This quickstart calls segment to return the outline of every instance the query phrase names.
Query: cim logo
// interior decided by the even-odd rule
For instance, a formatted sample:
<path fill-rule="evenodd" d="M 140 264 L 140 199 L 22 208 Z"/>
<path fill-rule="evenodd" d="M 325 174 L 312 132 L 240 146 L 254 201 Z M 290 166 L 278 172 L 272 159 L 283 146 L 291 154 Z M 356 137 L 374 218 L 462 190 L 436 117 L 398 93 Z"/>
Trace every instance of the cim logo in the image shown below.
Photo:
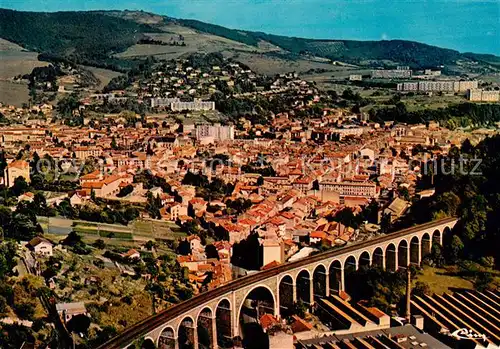
<path fill-rule="evenodd" d="M 473 331 L 466 328 L 462 328 L 457 330 L 450 334 L 450 336 L 460 340 L 463 339 L 467 339 L 472 340 L 477 339 L 481 339 L 485 341 L 487 340 L 487 338 L 485 334 L 480 334 L 476 333 Z"/>

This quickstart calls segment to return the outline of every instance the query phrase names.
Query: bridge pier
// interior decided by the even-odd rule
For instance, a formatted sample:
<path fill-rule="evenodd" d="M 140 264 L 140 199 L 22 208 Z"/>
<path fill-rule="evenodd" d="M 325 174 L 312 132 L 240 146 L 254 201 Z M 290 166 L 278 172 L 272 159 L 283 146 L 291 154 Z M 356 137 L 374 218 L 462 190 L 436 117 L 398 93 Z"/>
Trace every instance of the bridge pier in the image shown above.
<path fill-rule="evenodd" d="M 198 338 L 198 333 L 197 328 L 198 327 L 194 328 L 194 332 L 193 336 L 194 342 L 193 340 L 194 344 L 194 348 L 198 348 L 199 347 Z"/>
<path fill-rule="evenodd" d="M 297 284 L 294 278 L 293 280 L 293 288 L 292 286 L 293 294 L 293 303 L 296 303 L 297 301 Z"/>
<path fill-rule="evenodd" d="M 231 311 L 232 322 L 233 328 L 231 335 L 232 338 L 238 337 L 239 333 L 239 307 L 236 305 L 238 304 L 236 298 L 236 292 L 232 292 Z"/>
<path fill-rule="evenodd" d="M 309 288 L 309 303 L 311 307 L 313 306 L 315 301 L 314 300 L 314 280 L 312 272 L 310 275 Z"/>
<path fill-rule="evenodd" d="M 325 284 L 325 294 L 327 298 L 330 296 L 330 292 L 329 277 L 327 276 Z"/>
<path fill-rule="evenodd" d="M 345 293 L 345 274 L 343 265 L 340 269 L 340 290 L 338 291 L 344 291 Z"/>
<path fill-rule="evenodd" d="M 274 315 L 278 317 L 280 317 L 280 289 L 279 280 L 279 276 L 277 276 L 276 279 L 276 295 L 274 305 Z"/>
<path fill-rule="evenodd" d="M 217 338 L 217 328 L 216 319 L 216 315 L 214 314 L 212 318 L 212 327 L 211 332 L 212 330 L 211 343 L 211 348 L 214 349 L 218 349 Z"/>

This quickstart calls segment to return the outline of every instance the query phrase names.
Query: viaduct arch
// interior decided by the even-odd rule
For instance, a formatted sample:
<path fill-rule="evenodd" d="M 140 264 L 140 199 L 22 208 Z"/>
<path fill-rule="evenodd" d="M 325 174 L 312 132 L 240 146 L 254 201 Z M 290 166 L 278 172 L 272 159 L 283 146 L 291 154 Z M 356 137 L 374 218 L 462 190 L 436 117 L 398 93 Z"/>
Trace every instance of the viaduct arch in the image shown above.
<path fill-rule="evenodd" d="M 457 222 L 458 218 L 445 218 L 406 229 L 365 241 L 315 255 L 290 263 L 285 264 L 235 280 L 221 287 L 201 294 L 150 317 L 128 328 L 122 333 L 98 348 L 127 348 L 142 338 L 149 338 L 161 349 L 181 349 L 183 344 L 192 343 L 196 349 L 200 343 L 198 339 L 200 333 L 204 333 L 203 346 L 211 349 L 229 347 L 232 338 L 240 336 L 240 314 L 244 306 L 250 304 L 246 299 L 255 289 L 264 289 L 271 293 L 272 305 L 267 304 L 262 307 L 266 312 L 278 316 L 286 315 L 287 309 L 299 299 L 312 305 L 318 297 L 326 297 L 335 292 L 346 290 L 349 273 L 361 267 L 372 266 L 394 271 L 412 264 L 420 264 L 425 255 L 430 253 L 433 243 L 442 245 L 443 234 L 453 228 Z"/>

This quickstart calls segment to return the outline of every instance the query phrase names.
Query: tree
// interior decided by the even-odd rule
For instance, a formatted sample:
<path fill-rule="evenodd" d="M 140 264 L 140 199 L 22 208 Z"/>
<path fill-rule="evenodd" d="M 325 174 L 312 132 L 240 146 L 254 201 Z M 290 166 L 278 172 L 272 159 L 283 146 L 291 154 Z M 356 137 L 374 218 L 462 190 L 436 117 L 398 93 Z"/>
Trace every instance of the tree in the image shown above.
<path fill-rule="evenodd" d="M 145 245 L 144 245 L 146 249 L 148 249 L 150 251 L 155 247 L 155 243 L 151 240 L 147 241 Z"/>
<path fill-rule="evenodd" d="M 73 218 L 77 217 L 77 211 L 71 204 L 70 200 L 67 198 L 63 200 L 62 200 L 57 207 L 57 210 L 62 217 Z"/>
<path fill-rule="evenodd" d="M 60 115 L 71 120 L 70 121 L 70 124 L 76 126 L 81 124 L 79 122 L 75 122 L 75 120 L 70 119 L 73 115 L 73 111 L 77 110 L 79 107 L 81 105 L 77 94 L 70 94 L 59 101 L 56 108 Z"/>
<path fill-rule="evenodd" d="M 231 262 L 235 265 L 250 270 L 259 270 L 262 264 L 262 259 L 261 246 L 259 240 L 259 234 L 253 233 L 244 240 L 242 240 L 238 243 L 234 244 L 233 249 L 233 254 L 231 258 Z"/>
<path fill-rule="evenodd" d="M 363 220 L 365 220 L 371 223 L 378 224 L 378 215 L 380 206 L 379 205 L 377 201 L 378 200 L 371 200 L 369 204 L 363 208 L 363 210 L 361 214 Z"/>
<path fill-rule="evenodd" d="M 474 151 L 474 147 L 471 143 L 468 137 L 462 144 L 460 151 L 463 153 L 470 154 L 472 154 Z"/>
<path fill-rule="evenodd" d="M 485 291 L 485 290 L 490 288 L 490 286 L 494 280 L 492 274 L 488 272 L 479 272 L 476 276 L 476 278 L 474 284 L 475 289 L 481 292 Z"/>
<path fill-rule="evenodd" d="M 89 317 L 85 315 L 81 314 L 73 316 L 68 322 L 67 325 L 68 329 L 72 332 L 79 333 L 85 333 L 87 332 L 89 327 L 90 327 L 91 321 Z"/>
<path fill-rule="evenodd" d="M 10 271 L 7 260 L 6 260 L 5 256 L 1 255 L 0 256 L 0 280 L 2 280 Z"/>
<path fill-rule="evenodd" d="M 106 248 L 106 244 L 105 243 L 102 239 L 97 239 L 93 244 L 93 246 L 99 249 L 104 249 Z"/>
<path fill-rule="evenodd" d="M 398 195 L 406 201 L 410 201 L 410 195 L 408 189 L 409 188 L 403 187 L 399 187 L 398 190 Z"/>
<path fill-rule="evenodd" d="M 448 262 L 455 263 L 459 260 L 462 255 L 464 249 L 464 245 L 462 241 L 459 236 L 455 235 L 453 235 L 449 248 L 447 249 L 448 253 Z"/>
<path fill-rule="evenodd" d="M 219 259 L 218 251 L 217 250 L 215 246 L 211 244 L 207 245 L 206 245 L 205 249 L 206 257 L 209 259 L 213 258 L 218 259 Z"/>
<path fill-rule="evenodd" d="M 74 246 L 80 243 L 82 243 L 82 239 L 80 235 L 78 235 L 73 229 L 61 243 L 64 245 L 69 246 Z"/>
<path fill-rule="evenodd" d="M 258 187 L 259 186 L 262 186 L 264 184 L 264 180 L 263 176 L 259 176 L 256 183 Z"/>
<path fill-rule="evenodd" d="M 333 219 L 338 222 L 339 222 L 347 227 L 349 227 L 358 228 L 360 223 L 359 220 L 360 217 L 356 216 L 353 212 L 351 208 L 347 207 L 336 213 Z"/>
<path fill-rule="evenodd" d="M 118 147 L 115 136 L 113 136 L 112 139 L 111 144 L 111 148 L 115 150 L 119 148 Z"/>
<path fill-rule="evenodd" d="M 23 194 L 28 191 L 29 186 L 24 177 L 20 176 L 20 177 L 15 178 L 13 186 L 11 187 L 11 191 L 14 197 L 15 196 L 19 196 Z"/>
<path fill-rule="evenodd" d="M 12 219 L 12 212 L 8 207 L 2 206 L 0 204 L 0 227 L 4 227 L 4 228 L 8 227 L 11 223 Z"/>
<path fill-rule="evenodd" d="M 161 208 L 162 207 L 161 200 L 158 196 L 154 197 L 152 193 L 148 192 L 147 196 L 147 200 L 146 209 L 148 212 L 151 218 L 156 219 L 161 219 L 160 207 Z"/>
<path fill-rule="evenodd" d="M 0 175 L 2 175 L 3 176 L 5 168 L 7 167 L 7 162 L 4 151 L 0 151 Z"/>
<path fill-rule="evenodd" d="M 183 240 L 179 242 L 179 245 L 177 251 L 178 254 L 186 256 L 191 254 L 191 249 L 189 241 L 185 240 Z"/>
<path fill-rule="evenodd" d="M 381 230 L 383 233 L 387 233 L 391 227 L 391 215 L 388 213 L 382 215 L 380 223 L 381 229 Z"/>
<path fill-rule="evenodd" d="M 460 205 L 461 201 L 459 196 L 452 192 L 445 192 L 437 197 L 437 204 L 441 210 L 445 212 L 448 216 L 456 216 Z"/>
<path fill-rule="evenodd" d="M 20 348 L 25 342 L 34 343 L 35 339 L 33 331 L 29 328 L 24 326 L 17 323 L 12 324 L 2 324 L 2 330 L 0 334 L 0 347 L 8 349 Z"/>
<path fill-rule="evenodd" d="M 432 292 L 431 291 L 430 286 L 426 283 L 421 281 L 417 281 L 412 291 L 412 295 L 414 295 L 422 297 L 425 295 L 431 295 Z"/>
<path fill-rule="evenodd" d="M 34 212 L 38 215 L 46 216 L 48 212 L 48 208 L 45 196 L 40 192 L 37 192 L 34 196 L 33 201 L 30 205 Z"/>
<path fill-rule="evenodd" d="M 0 295 L 0 315 L 4 316 L 8 310 L 8 305 L 7 301 L 4 297 Z"/>
<path fill-rule="evenodd" d="M 34 318 L 35 312 L 35 305 L 32 303 L 27 301 L 25 302 L 21 302 L 13 305 L 13 308 L 16 314 L 17 315 L 22 319 L 31 320 Z"/>
<path fill-rule="evenodd" d="M 307 312 L 307 306 L 301 301 L 303 300 L 299 300 L 293 304 L 292 311 L 292 315 L 296 315 L 300 317 L 300 318 L 304 318 Z"/>
<path fill-rule="evenodd" d="M 0 244 L 0 280 L 2 280 L 6 275 L 10 273 L 15 266 L 17 262 L 15 257 L 17 253 L 17 247 L 15 243 L 11 241 L 4 243 Z"/>
<path fill-rule="evenodd" d="M 12 221 L 7 232 L 7 236 L 17 240 L 21 240 L 28 241 L 35 237 L 37 233 L 36 220 L 36 216 L 29 216 L 24 213 L 19 213 L 17 209 L 12 217 Z"/>
<path fill-rule="evenodd" d="M 117 195 L 117 197 L 124 197 L 133 192 L 134 188 L 134 186 L 130 184 L 128 186 L 122 187 Z"/>
<path fill-rule="evenodd" d="M 439 268 L 444 266 L 445 264 L 445 259 L 442 252 L 442 248 L 441 245 L 437 244 L 433 244 L 431 249 L 431 253 L 425 258 L 425 262 L 431 266 L 435 266 Z"/>
<path fill-rule="evenodd" d="M 486 198 L 482 195 L 475 195 L 472 199 L 467 202 L 467 204 L 462 212 L 463 224 L 463 230 L 462 237 L 464 237 L 466 241 L 470 241 L 475 239 L 479 234 L 485 230 L 488 218 L 488 212 L 491 210 L 489 206 Z"/>

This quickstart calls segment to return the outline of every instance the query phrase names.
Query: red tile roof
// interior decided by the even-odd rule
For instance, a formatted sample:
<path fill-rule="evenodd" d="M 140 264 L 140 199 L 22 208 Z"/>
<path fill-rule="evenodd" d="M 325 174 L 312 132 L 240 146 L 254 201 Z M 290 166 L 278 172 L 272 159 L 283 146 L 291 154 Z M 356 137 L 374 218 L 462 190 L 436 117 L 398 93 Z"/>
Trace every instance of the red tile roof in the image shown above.
<path fill-rule="evenodd" d="M 260 323 L 263 329 L 266 329 L 276 324 L 279 324 L 279 320 L 277 318 L 270 314 L 264 314 L 259 320 Z"/>

